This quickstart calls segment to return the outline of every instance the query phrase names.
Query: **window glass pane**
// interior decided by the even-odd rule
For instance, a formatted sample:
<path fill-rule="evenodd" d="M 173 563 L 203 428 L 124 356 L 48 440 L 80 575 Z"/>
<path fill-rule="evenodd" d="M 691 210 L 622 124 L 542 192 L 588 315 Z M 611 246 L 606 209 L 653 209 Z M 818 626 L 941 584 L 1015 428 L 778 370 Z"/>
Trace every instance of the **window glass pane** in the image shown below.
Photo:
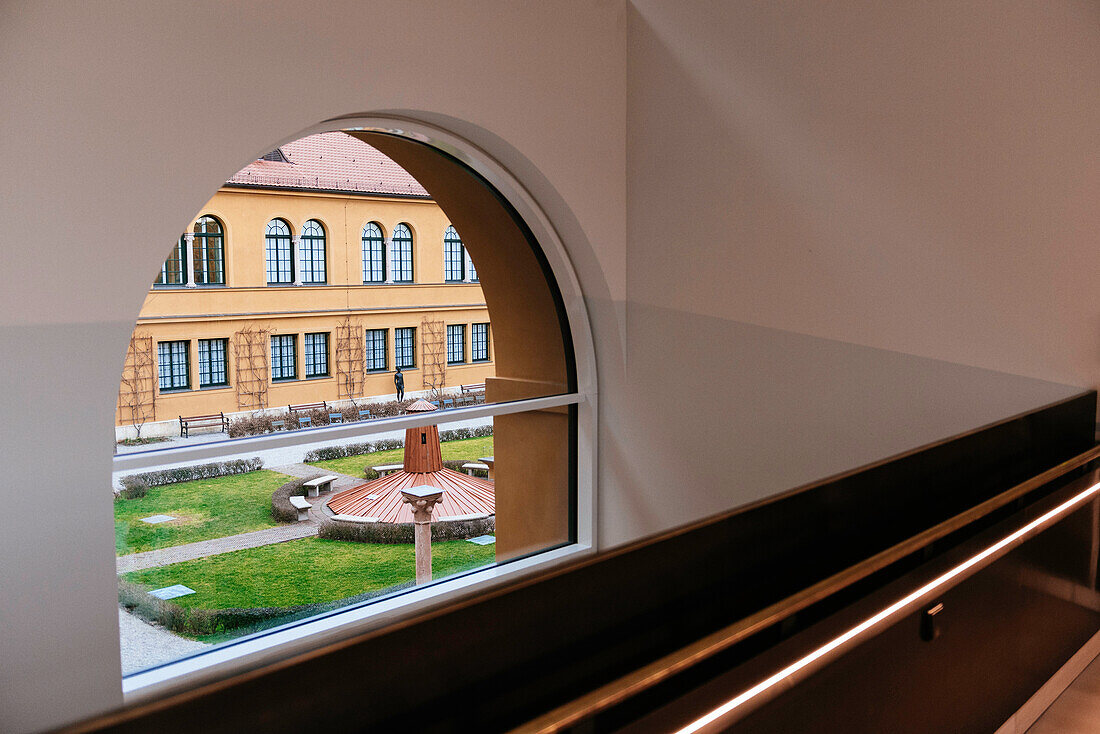
<path fill-rule="evenodd" d="M 284 221 L 276 219 L 269 222 L 267 226 L 265 240 L 267 282 L 271 284 L 293 282 L 293 269 L 291 255 L 291 239 L 289 227 Z"/>
<path fill-rule="evenodd" d="M 308 220 L 303 227 L 301 241 L 301 257 L 302 283 L 326 283 L 325 242 L 325 235 L 323 227 L 315 220 Z"/>
<path fill-rule="evenodd" d="M 402 223 L 395 227 L 392 241 L 394 266 L 393 278 L 394 282 L 413 282 L 413 244 L 411 231 L 409 227 Z"/>
<path fill-rule="evenodd" d="M 205 387 L 223 385 L 228 384 L 226 363 L 227 339 L 213 339 L 211 340 L 198 340 L 199 387 Z"/>
<path fill-rule="evenodd" d="M 328 364 L 327 360 L 328 352 L 328 333 L 311 333 L 304 336 L 305 377 L 311 377 L 324 376 L 328 374 Z"/>
<path fill-rule="evenodd" d="M 415 328 L 410 327 L 406 328 L 398 328 L 394 330 L 395 338 L 395 366 L 403 369 L 415 367 Z"/>
<path fill-rule="evenodd" d="M 447 358 L 448 364 L 455 364 L 465 362 L 465 325 L 447 325 Z"/>
<path fill-rule="evenodd" d="M 387 369 L 386 338 L 386 329 L 373 329 L 366 331 L 366 336 L 365 341 L 366 345 L 365 364 L 365 369 L 369 371 L 384 371 Z"/>
<path fill-rule="evenodd" d="M 273 380 L 296 378 L 295 335 L 276 335 L 271 337 L 271 367 Z"/>
<path fill-rule="evenodd" d="M 165 262 L 159 275 L 155 281 L 156 284 L 169 285 L 179 285 L 183 284 L 184 260 L 184 241 L 182 237 L 174 246 L 171 253 Z"/>
<path fill-rule="evenodd" d="M 462 242 L 453 226 L 449 226 L 444 233 L 444 270 L 445 280 L 451 282 L 462 281 L 464 277 L 464 251 Z"/>
<path fill-rule="evenodd" d="M 200 284 L 224 284 L 224 243 L 221 225 L 216 219 L 205 215 L 197 221 L 194 230 L 193 254 L 195 283 Z"/>
<path fill-rule="evenodd" d="M 161 390 L 185 389 L 189 387 L 188 358 L 188 341 L 158 342 L 158 382 Z"/>
<path fill-rule="evenodd" d="M 385 278 L 384 242 L 381 229 L 378 224 L 371 222 L 363 228 L 362 239 L 363 282 L 383 282 Z"/>
<path fill-rule="evenodd" d="M 487 361 L 489 358 L 489 323 L 476 323 L 471 325 L 471 361 Z"/>

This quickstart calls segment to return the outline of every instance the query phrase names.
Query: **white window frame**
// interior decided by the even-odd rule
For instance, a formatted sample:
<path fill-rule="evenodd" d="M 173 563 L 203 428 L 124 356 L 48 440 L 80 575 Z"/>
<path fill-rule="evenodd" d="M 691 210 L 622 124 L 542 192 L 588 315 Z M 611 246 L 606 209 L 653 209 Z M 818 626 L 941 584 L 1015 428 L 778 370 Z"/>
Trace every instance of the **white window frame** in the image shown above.
<path fill-rule="evenodd" d="M 447 130 L 414 120 L 384 117 L 348 117 L 322 123 L 286 138 L 279 145 L 312 134 L 342 130 L 369 130 L 408 137 L 445 151 L 481 176 L 510 203 L 536 239 L 556 280 L 572 337 L 577 390 L 568 394 L 501 403 L 491 403 L 428 414 L 403 416 L 310 429 L 307 439 L 299 430 L 175 448 L 144 451 L 115 456 L 114 471 L 136 471 L 168 463 L 190 464 L 270 448 L 369 435 L 418 426 L 569 406 L 576 406 L 576 539 L 574 543 L 446 580 L 396 596 L 340 610 L 221 645 L 212 650 L 123 677 L 124 702 L 130 706 L 282 660 L 332 642 L 383 627 L 419 611 L 470 596 L 531 572 L 563 563 L 596 551 L 597 506 L 596 501 L 598 400 L 595 349 L 582 290 L 556 226 L 530 193 L 531 188 L 477 146 Z"/>

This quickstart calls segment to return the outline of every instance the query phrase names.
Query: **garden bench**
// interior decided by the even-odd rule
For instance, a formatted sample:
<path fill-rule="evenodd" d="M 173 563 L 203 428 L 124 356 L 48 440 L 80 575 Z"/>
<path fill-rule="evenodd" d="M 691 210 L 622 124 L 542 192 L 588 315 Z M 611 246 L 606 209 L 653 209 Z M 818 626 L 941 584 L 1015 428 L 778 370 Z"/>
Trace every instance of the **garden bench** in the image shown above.
<path fill-rule="evenodd" d="M 313 497 L 318 496 L 320 491 L 329 491 L 332 487 L 332 482 L 338 478 L 336 475 L 327 475 L 303 482 L 303 486 L 307 487 L 308 496 Z"/>
<path fill-rule="evenodd" d="M 441 404 L 439 400 L 436 400 L 432 399 L 434 400 L 429 400 L 428 402 L 437 408 L 441 408 Z"/>
<path fill-rule="evenodd" d="M 284 429 L 286 424 L 282 419 L 278 421 L 272 421 L 272 427 L 273 431 L 278 431 Z"/>
<path fill-rule="evenodd" d="M 445 409 L 449 407 L 452 408 L 454 407 L 454 399 L 447 398 L 442 400 L 442 408 Z"/>
<path fill-rule="evenodd" d="M 328 417 L 329 419 L 329 424 L 343 424 L 343 413 L 330 413 Z"/>
<path fill-rule="evenodd" d="M 486 383 L 474 383 L 476 384 L 460 385 L 460 394 L 472 397 L 475 404 L 481 403 L 485 403 L 485 393 Z"/>
<path fill-rule="evenodd" d="M 366 419 L 370 419 L 373 417 L 371 412 L 369 409 L 366 409 L 358 411 L 358 416 L 360 420 Z"/>
<path fill-rule="evenodd" d="M 300 428 L 307 427 L 311 427 L 312 423 L 312 416 L 298 416 L 298 423 Z"/>
<path fill-rule="evenodd" d="M 188 437 L 189 430 L 193 428 L 208 427 L 213 427 L 217 426 L 219 430 L 228 433 L 229 427 L 229 420 L 221 412 L 217 414 L 201 415 L 184 417 L 179 415 L 181 437 Z"/>
<path fill-rule="evenodd" d="M 388 464 L 386 465 L 380 465 L 371 467 L 374 471 L 378 472 L 380 476 L 384 475 L 390 472 L 397 471 L 403 469 L 403 464 Z"/>
<path fill-rule="evenodd" d="M 310 503 L 303 497 L 298 496 L 291 496 L 289 499 L 291 504 L 297 511 L 297 521 L 304 521 L 308 519 L 308 514 L 311 507 Z"/>
<path fill-rule="evenodd" d="M 475 471 L 483 471 L 488 475 L 489 467 L 487 464 L 479 462 L 467 462 L 462 465 L 462 469 L 466 470 L 466 474 L 473 476 Z"/>
<path fill-rule="evenodd" d="M 292 417 L 299 412 L 308 412 L 319 409 L 324 410 L 328 410 L 327 402 L 325 401 L 314 403 L 301 404 L 293 405 L 288 405 L 288 411 Z"/>

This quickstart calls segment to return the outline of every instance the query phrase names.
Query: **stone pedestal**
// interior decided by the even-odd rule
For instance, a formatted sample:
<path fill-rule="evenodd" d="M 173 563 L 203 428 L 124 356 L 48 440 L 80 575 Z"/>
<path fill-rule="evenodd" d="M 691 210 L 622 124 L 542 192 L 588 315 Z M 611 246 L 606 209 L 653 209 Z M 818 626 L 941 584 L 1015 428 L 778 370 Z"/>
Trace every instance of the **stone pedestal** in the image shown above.
<path fill-rule="evenodd" d="M 435 505 L 442 499 L 443 490 L 429 486 L 418 486 L 401 491 L 403 501 L 411 506 L 414 518 L 414 524 L 416 581 L 417 585 L 428 583 L 432 580 L 431 539 L 431 518 Z"/>

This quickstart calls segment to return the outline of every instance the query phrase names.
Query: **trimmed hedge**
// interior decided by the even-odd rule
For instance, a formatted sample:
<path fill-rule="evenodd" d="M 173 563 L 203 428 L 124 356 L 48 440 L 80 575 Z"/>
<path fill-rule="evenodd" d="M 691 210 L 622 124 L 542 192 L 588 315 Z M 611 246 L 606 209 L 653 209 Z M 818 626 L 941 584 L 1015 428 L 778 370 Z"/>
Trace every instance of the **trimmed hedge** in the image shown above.
<path fill-rule="evenodd" d="M 140 499 L 146 496 L 149 488 L 148 482 L 143 479 L 138 475 L 124 477 L 119 481 L 123 488 L 116 493 L 116 500 Z"/>
<path fill-rule="evenodd" d="M 138 491 L 137 487 L 144 483 L 145 488 L 183 482 L 249 473 L 263 468 L 263 461 L 257 457 L 247 459 L 240 459 L 140 473 L 123 477 L 120 481 L 124 494 L 127 490 Z"/>
<path fill-rule="evenodd" d="M 318 537 L 337 540 L 368 543 L 403 544 L 414 543 L 414 523 L 363 523 L 343 521 L 327 516 L 321 519 Z M 488 534 L 495 534 L 495 515 L 485 518 L 470 520 L 435 522 L 431 524 L 433 542 L 461 540 Z"/>
<path fill-rule="evenodd" d="M 287 412 L 274 414 L 265 412 L 231 420 L 228 433 L 229 437 L 237 437 L 274 432 L 273 421 L 284 421 L 287 430 L 299 428 L 298 416 L 307 415 L 311 418 L 311 426 L 329 425 L 329 413 L 341 413 L 344 423 L 359 422 L 359 410 L 370 410 L 373 418 L 388 417 L 404 414 L 405 408 L 416 399 L 411 398 L 401 401 L 356 404 L 344 408 L 320 409 L 298 413 L 292 416 Z"/>
<path fill-rule="evenodd" d="M 271 622 L 285 623 L 314 615 L 414 586 L 416 581 L 409 581 L 379 590 L 367 592 L 341 600 L 282 608 L 260 608 L 190 609 L 152 596 L 141 586 L 119 578 L 118 595 L 120 605 L 136 616 L 178 633 L 193 636 L 223 633 L 235 631 L 246 632 L 267 626 L 272 626 Z"/>
<path fill-rule="evenodd" d="M 306 453 L 303 458 L 303 462 L 308 463 L 341 458 L 403 448 L 404 444 L 401 439 L 384 439 L 374 442 L 366 442 L 343 445 L 324 446 Z M 440 432 L 441 442 L 493 436 L 493 425 L 487 425 L 474 428 L 462 428 Z"/>
<path fill-rule="evenodd" d="M 307 496 L 307 490 L 304 486 L 304 482 L 323 475 L 318 473 L 315 477 L 295 479 L 282 485 L 272 493 L 271 506 L 272 515 L 277 521 L 286 522 L 297 522 L 298 511 L 289 501 L 290 496 Z"/>

